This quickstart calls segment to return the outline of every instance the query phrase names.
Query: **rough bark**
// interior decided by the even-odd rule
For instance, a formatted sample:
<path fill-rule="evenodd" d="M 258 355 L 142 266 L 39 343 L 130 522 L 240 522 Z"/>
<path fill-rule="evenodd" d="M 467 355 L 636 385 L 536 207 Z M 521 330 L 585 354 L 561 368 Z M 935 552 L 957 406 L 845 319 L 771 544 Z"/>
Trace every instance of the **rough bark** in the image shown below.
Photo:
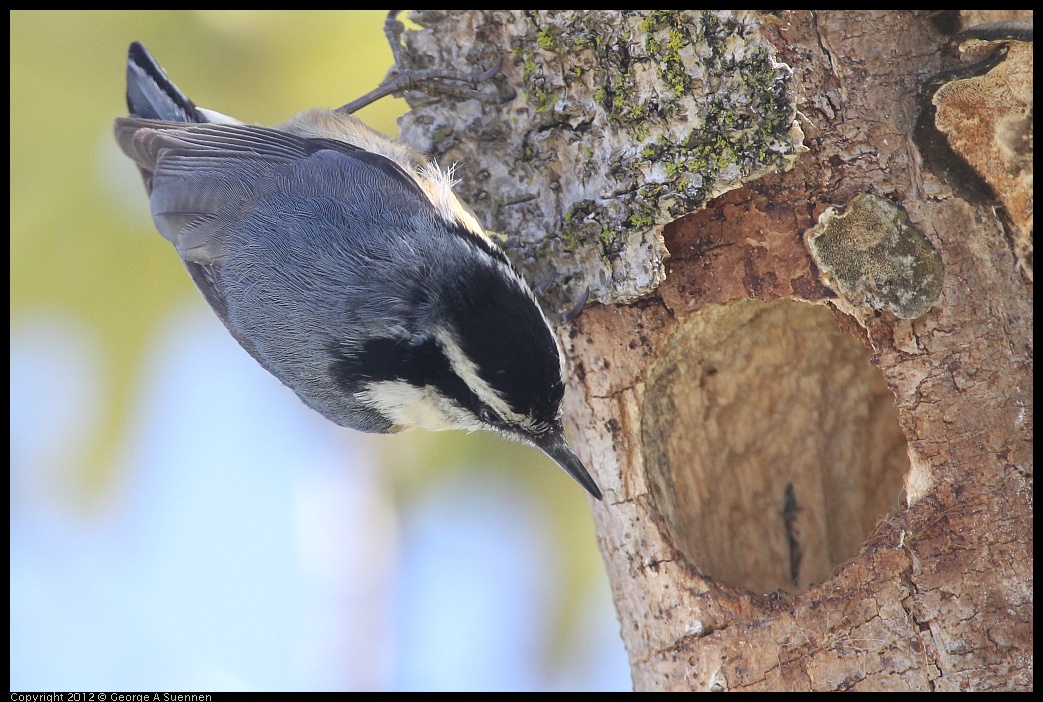
<path fill-rule="evenodd" d="M 691 12 L 415 13 L 422 29 L 406 33 L 407 54 L 422 68 L 503 64 L 488 101 L 412 98 L 402 135 L 444 163 L 459 163 L 460 192 L 531 278 L 555 277 L 545 302 L 559 310 L 586 287 L 594 302 L 561 331 L 571 377 L 566 406 L 573 443 L 607 495 L 592 506 L 637 690 L 1032 689 L 1032 521 L 1031 46 L 1024 35 L 976 38 L 985 60 L 976 73 L 952 54 L 948 42 L 962 21 L 955 13 L 853 12 L 759 14 Z"/>

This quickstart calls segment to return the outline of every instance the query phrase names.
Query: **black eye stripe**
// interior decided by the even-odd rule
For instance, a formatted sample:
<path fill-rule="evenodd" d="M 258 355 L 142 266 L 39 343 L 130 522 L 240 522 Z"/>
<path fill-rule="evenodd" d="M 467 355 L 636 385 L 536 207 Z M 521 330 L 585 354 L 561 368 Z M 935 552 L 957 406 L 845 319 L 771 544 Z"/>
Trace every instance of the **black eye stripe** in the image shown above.
<path fill-rule="evenodd" d="M 474 363 L 482 379 L 504 400 L 513 412 L 547 422 L 556 415 L 564 392 L 557 346 L 550 330 L 533 300 L 522 289 L 506 280 L 502 269 L 494 265 L 476 265 L 454 280 L 454 286 L 445 290 L 444 312 L 465 356 Z"/>

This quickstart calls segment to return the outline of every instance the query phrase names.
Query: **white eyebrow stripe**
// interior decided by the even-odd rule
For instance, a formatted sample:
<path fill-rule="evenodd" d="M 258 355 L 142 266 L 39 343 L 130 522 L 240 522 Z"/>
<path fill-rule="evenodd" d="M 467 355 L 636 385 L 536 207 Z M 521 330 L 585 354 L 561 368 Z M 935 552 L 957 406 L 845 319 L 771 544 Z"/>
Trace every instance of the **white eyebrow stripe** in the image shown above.
<path fill-rule="evenodd" d="M 445 329 L 439 329 L 436 333 L 436 338 L 447 358 L 454 373 L 463 380 L 480 401 L 487 405 L 503 419 L 511 424 L 526 428 L 532 428 L 532 421 L 528 416 L 514 412 L 500 394 L 496 391 L 481 377 L 475 364 L 462 350 L 453 335 Z"/>

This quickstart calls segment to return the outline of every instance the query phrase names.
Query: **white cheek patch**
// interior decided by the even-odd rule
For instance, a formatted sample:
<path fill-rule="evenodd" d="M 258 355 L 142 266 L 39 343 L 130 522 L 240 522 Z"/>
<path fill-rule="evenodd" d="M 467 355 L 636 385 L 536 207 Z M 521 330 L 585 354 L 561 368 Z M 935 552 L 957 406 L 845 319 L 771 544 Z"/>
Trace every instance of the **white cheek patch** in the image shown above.
<path fill-rule="evenodd" d="M 475 418 L 430 386 L 418 387 L 403 381 L 380 381 L 367 384 L 365 388 L 357 397 L 396 425 L 401 430 L 419 428 L 431 431 L 438 431 L 458 429 L 475 430 L 484 428 Z"/>

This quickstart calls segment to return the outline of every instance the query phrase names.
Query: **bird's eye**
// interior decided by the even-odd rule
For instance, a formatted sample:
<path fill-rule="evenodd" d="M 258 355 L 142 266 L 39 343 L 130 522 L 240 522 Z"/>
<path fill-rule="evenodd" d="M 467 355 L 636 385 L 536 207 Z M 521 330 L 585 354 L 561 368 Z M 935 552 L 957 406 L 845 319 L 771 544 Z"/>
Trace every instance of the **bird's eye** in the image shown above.
<path fill-rule="evenodd" d="M 500 421 L 497 416 L 489 407 L 482 407 L 479 412 L 479 417 L 481 421 L 487 424 L 494 425 Z"/>

